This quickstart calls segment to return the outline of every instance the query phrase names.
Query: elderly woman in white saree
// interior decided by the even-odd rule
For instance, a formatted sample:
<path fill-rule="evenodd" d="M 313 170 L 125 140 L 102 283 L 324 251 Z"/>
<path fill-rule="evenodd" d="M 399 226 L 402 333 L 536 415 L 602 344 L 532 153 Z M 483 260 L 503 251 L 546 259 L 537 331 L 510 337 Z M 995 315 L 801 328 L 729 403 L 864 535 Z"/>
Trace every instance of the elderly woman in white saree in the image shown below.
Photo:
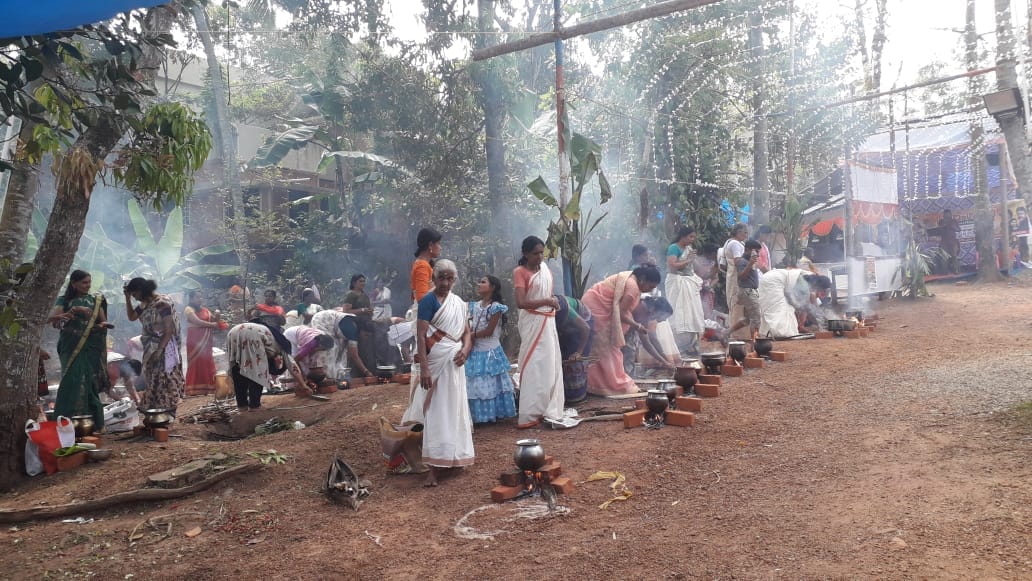
<path fill-rule="evenodd" d="M 689 227 L 681 227 L 676 238 L 667 250 L 666 259 L 668 269 L 665 286 L 666 297 L 674 309 L 674 314 L 670 319 L 670 323 L 678 349 L 683 357 L 698 355 L 699 338 L 705 330 L 705 321 L 701 296 L 703 281 L 694 271 L 694 263 L 697 256 L 693 246 L 696 236 L 694 229 Z"/>
<path fill-rule="evenodd" d="M 434 289 L 419 301 L 417 324 L 417 351 L 420 363 L 420 383 L 425 396 L 421 398 L 424 422 L 422 452 L 422 462 L 430 467 L 424 486 L 437 486 L 439 469 L 469 466 L 474 463 L 474 451 L 472 437 L 472 421 L 467 400 L 466 379 L 463 367 L 473 346 L 466 315 L 466 302 L 450 292 L 456 278 L 456 267 L 450 260 L 442 259 L 435 264 L 433 271 Z"/>
<path fill-rule="evenodd" d="M 522 244 L 523 257 L 513 273 L 516 302 L 519 309 L 518 328 L 521 340 L 519 356 L 520 378 L 520 389 L 517 428 L 528 428 L 538 425 L 542 419 L 558 420 L 562 418 L 565 397 L 562 368 L 562 359 L 555 322 L 555 315 L 559 305 L 558 300 L 554 295 L 552 273 L 543 262 L 544 242 L 534 236 L 528 236 Z"/>

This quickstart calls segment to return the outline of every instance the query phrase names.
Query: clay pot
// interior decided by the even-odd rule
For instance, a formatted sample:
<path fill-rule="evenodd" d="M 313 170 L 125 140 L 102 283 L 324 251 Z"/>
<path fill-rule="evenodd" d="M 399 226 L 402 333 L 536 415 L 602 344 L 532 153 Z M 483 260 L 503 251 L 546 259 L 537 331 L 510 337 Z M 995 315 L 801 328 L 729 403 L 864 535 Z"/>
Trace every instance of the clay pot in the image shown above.
<path fill-rule="evenodd" d="M 757 338 L 754 343 L 754 350 L 759 357 L 767 357 L 773 349 L 773 340 L 769 338 Z"/>
<path fill-rule="evenodd" d="M 694 367 L 684 366 L 678 366 L 675 371 L 674 376 L 674 381 L 685 390 L 686 393 L 692 389 L 698 381 L 698 376 L 697 371 Z"/>

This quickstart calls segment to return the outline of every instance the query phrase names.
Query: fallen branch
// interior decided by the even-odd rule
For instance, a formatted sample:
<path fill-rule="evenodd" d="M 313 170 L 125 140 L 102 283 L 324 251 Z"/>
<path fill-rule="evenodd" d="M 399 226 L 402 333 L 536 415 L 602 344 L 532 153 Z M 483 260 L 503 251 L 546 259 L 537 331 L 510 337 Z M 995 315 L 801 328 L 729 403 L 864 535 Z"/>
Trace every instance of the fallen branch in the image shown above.
<path fill-rule="evenodd" d="M 177 499 L 209 488 L 215 484 L 232 476 L 249 472 L 259 468 L 261 464 L 247 463 L 232 467 L 187 487 L 170 489 L 152 488 L 134 490 L 92 500 L 61 505 L 23 509 L 8 509 L 0 510 L 0 523 L 15 523 L 33 520 L 77 515 L 135 502 L 144 502 Z"/>

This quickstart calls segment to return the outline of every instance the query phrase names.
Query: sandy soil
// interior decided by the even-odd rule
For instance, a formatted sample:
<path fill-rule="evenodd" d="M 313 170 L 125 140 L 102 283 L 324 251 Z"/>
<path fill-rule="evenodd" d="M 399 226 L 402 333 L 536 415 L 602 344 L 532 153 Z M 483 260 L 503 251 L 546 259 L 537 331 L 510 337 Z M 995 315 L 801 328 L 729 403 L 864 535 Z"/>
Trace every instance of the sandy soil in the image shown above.
<path fill-rule="evenodd" d="M 335 394 L 329 404 L 270 412 L 312 423 L 307 429 L 232 442 L 208 441 L 206 426 L 179 425 L 168 444 L 108 441 L 119 454 L 107 463 L 86 465 L 78 471 L 33 479 L 0 498 L 0 508 L 27 507 L 94 498 L 142 486 L 147 475 L 215 451 L 243 456 L 250 451 L 275 449 L 290 459 L 175 502 L 136 505 L 85 515 L 95 521 L 77 525 L 56 520 L 20 524 L 0 531 L 4 557 L 3 578 L 278 578 L 692 578 L 1032 578 L 1032 483 L 1029 468 L 1032 428 L 1007 419 L 1009 406 L 1032 399 L 1032 281 L 1028 278 L 989 286 L 934 285 L 935 299 L 876 303 L 882 319 L 870 338 L 778 343 L 791 359 L 725 382 L 721 397 L 707 400 L 694 428 L 624 429 L 620 422 L 590 422 L 568 431 L 517 431 L 511 423 L 476 429 L 477 465 L 444 479 L 437 489 L 423 489 L 420 476 L 388 476 L 381 463 L 377 418 L 399 419 L 408 393 L 402 385 L 367 387 Z M 515 439 L 536 436 L 578 484 L 574 493 L 561 499 L 568 511 L 545 518 L 521 518 L 540 506 L 540 499 L 491 506 L 488 493 L 499 473 L 510 469 Z M 356 512 L 328 503 L 320 489 L 333 455 L 343 458 L 373 483 L 373 496 Z M 598 506 L 611 496 L 606 482 L 582 482 L 595 471 L 621 471 L 633 496 L 604 510 Z M 127 536 L 142 520 L 176 514 L 169 537 L 149 529 L 145 538 L 130 544 Z M 591 398 L 581 408 L 618 408 L 625 403 Z M 285 408 L 308 404 L 279 395 L 266 404 Z M 184 403 L 184 411 L 206 402 L 197 397 Z M 197 525 L 204 531 L 191 539 L 183 534 Z"/>

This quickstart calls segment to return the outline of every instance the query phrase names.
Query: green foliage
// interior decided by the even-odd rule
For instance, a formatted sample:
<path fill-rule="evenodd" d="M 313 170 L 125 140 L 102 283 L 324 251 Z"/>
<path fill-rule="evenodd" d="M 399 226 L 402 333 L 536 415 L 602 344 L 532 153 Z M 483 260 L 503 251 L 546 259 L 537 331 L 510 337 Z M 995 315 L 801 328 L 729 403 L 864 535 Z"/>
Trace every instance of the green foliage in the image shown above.
<path fill-rule="evenodd" d="M 569 201 L 564 208 L 559 208 L 559 203 L 542 177 L 537 178 L 527 186 L 531 193 L 547 206 L 559 209 L 559 216 L 548 225 L 548 236 L 545 242 L 546 254 L 550 257 L 560 256 L 569 263 L 573 280 L 573 295 L 579 298 L 586 289 L 590 268 L 584 271 L 584 257 L 589 245 L 590 236 L 608 213 L 593 218 L 591 209 L 584 215 L 580 209 L 585 186 L 597 176 L 599 189 L 599 204 L 604 206 L 614 195 L 598 161 L 602 150 L 600 145 L 579 133 L 574 132 L 570 141 L 571 179 L 572 190 Z"/>
<path fill-rule="evenodd" d="M 786 198 L 780 216 L 772 216 L 771 223 L 772 230 L 781 235 L 786 242 L 785 259 L 788 264 L 795 265 L 802 256 L 803 247 L 801 242 L 801 238 L 804 222 L 803 212 L 810 206 L 810 198 L 806 196 L 792 196 Z"/>
<path fill-rule="evenodd" d="M 30 264 L 23 264 L 13 268 L 6 260 L 0 263 L 0 301 L 3 305 L 0 311 L 0 338 L 7 339 L 16 337 L 25 322 L 19 315 L 14 305 L 18 297 L 21 284 L 25 277 L 34 267 Z"/>
<path fill-rule="evenodd" d="M 932 265 L 935 260 L 935 253 L 926 253 L 922 252 L 916 240 L 911 238 L 906 246 L 900 266 L 893 278 L 893 283 L 900 281 L 899 295 L 913 299 L 920 297 L 927 297 L 934 296 L 929 292 L 925 283 L 925 277 L 931 273 Z"/>
<path fill-rule="evenodd" d="M 192 191 L 194 173 L 204 164 L 212 147 L 212 137 L 204 120 L 190 109 L 178 103 L 160 103 L 148 108 L 143 119 L 132 123 L 133 131 L 129 145 L 122 149 L 114 170 L 115 179 L 127 188 L 135 192 L 138 198 L 151 201 L 156 209 L 160 208 L 163 201 L 169 200 L 180 206 Z"/>

